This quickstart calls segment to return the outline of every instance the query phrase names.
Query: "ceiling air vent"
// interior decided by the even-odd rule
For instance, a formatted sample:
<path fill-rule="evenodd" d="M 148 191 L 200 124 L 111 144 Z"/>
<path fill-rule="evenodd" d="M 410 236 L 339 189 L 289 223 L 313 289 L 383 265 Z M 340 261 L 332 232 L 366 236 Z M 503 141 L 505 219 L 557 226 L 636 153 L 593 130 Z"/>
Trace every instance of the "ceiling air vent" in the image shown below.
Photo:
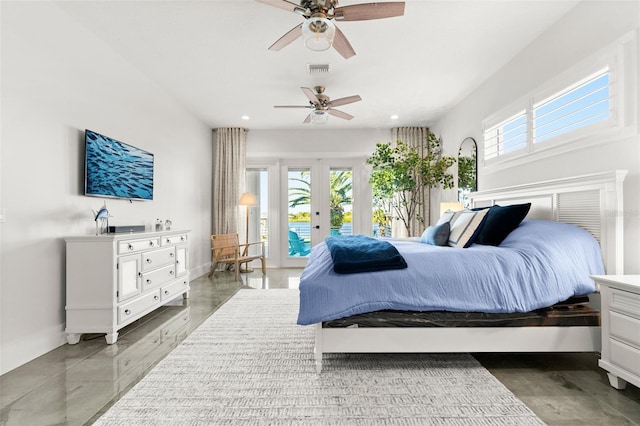
<path fill-rule="evenodd" d="M 316 74 L 329 73 L 329 64 L 308 64 L 307 66 L 309 74 Z"/>

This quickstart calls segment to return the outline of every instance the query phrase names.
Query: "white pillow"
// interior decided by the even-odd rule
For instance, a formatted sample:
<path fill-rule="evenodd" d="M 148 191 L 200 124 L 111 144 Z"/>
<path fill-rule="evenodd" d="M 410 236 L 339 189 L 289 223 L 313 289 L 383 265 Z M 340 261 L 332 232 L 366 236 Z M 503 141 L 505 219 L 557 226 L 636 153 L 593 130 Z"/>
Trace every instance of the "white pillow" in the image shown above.
<path fill-rule="evenodd" d="M 465 210 L 456 212 L 450 222 L 450 231 L 448 245 L 452 247 L 465 248 L 470 246 L 473 242 L 473 238 L 476 231 L 482 223 L 489 210 L 490 209 L 477 210 L 479 211 Z"/>

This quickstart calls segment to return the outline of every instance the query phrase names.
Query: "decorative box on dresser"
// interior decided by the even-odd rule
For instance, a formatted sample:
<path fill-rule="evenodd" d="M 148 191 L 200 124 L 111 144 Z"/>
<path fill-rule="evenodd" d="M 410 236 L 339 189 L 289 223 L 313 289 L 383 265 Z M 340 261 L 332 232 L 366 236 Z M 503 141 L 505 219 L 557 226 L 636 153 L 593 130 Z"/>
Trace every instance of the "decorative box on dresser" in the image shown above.
<path fill-rule="evenodd" d="M 82 333 L 106 333 L 107 344 L 116 343 L 119 330 L 177 297 L 188 298 L 189 287 L 189 230 L 165 231 L 66 237 L 66 331 L 69 344 L 78 343 Z"/>
<path fill-rule="evenodd" d="M 601 299 L 602 351 L 599 366 L 607 370 L 610 383 L 615 389 L 624 389 L 627 382 L 640 387 L 640 275 L 604 275 L 591 277 L 600 285 Z"/>

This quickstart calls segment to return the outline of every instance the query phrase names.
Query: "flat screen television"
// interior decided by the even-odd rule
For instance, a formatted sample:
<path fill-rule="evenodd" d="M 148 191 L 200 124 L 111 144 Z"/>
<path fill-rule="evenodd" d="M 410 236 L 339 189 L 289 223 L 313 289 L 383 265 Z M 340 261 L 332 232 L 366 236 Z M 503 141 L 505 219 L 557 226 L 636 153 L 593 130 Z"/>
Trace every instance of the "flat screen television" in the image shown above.
<path fill-rule="evenodd" d="M 134 200 L 153 200 L 154 173 L 154 154 L 105 136 L 87 129 L 85 133 L 85 195 L 89 196 L 119 198 Z"/>

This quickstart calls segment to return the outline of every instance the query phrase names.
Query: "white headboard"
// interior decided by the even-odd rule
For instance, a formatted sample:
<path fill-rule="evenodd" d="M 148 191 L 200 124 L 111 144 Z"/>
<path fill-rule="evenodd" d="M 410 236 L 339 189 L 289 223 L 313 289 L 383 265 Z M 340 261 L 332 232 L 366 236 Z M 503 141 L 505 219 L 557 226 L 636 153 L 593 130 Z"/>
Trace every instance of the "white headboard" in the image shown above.
<path fill-rule="evenodd" d="M 472 207 L 484 207 L 496 204 L 505 205 L 531 202 L 532 206 L 527 218 L 534 219 L 552 220 L 574 224 L 588 230 L 600 243 L 607 274 L 623 274 L 624 263 L 623 246 L 623 182 L 628 172 L 626 169 L 519 185 L 471 193 L 470 198 Z"/>

